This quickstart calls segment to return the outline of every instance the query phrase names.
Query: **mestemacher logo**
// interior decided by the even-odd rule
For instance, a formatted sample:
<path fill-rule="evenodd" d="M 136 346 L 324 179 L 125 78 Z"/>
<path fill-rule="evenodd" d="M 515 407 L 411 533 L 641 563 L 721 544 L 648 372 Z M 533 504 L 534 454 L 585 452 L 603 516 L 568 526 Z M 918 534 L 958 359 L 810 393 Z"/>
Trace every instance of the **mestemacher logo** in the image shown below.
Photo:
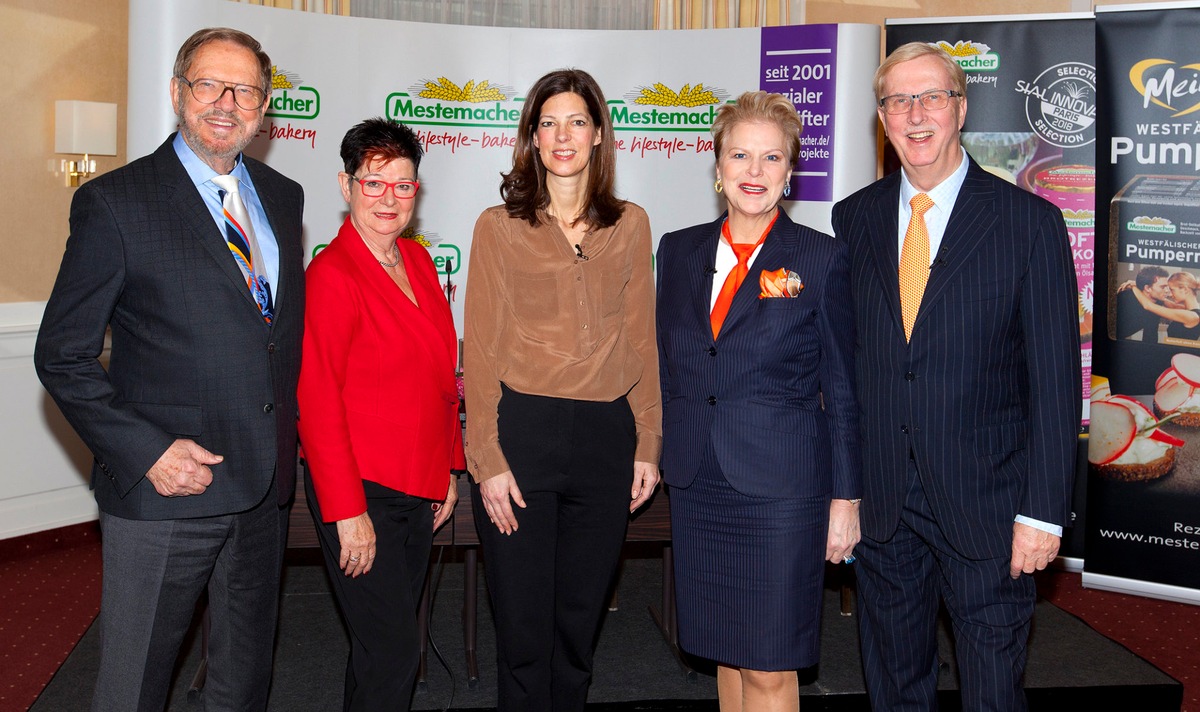
<path fill-rule="evenodd" d="M 998 70 L 1000 63 L 1000 56 L 996 53 L 986 44 L 969 40 L 957 40 L 953 44 L 944 40 L 940 40 L 931 44 L 943 50 L 966 72 L 994 72 Z"/>
<path fill-rule="evenodd" d="M 1173 234 L 1177 232 L 1176 226 L 1168 219 L 1160 217 L 1138 216 L 1130 220 L 1126 225 L 1127 230 L 1134 231 Z"/>
<path fill-rule="evenodd" d="M 269 100 L 266 116 L 275 118 L 308 120 L 316 118 L 320 110 L 320 94 L 315 88 L 301 85 L 302 80 L 296 73 L 278 69 L 278 66 L 272 66 L 272 95 Z"/>
<path fill-rule="evenodd" d="M 492 149 L 511 149 L 516 143 L 514 135 L 506 130 L 515 129 L 520 118 L 520 108 L 511 88 L 491 83 L 488 79 L 469 80 L 460 86 L 443 75 L 435 80 L 424 80 L 413 85 L 405 92 L 394 92 L 385 97 L 385 117 L 416 127 L 417 134 L 427 151 L 431 147 L 446 147 L 454 154 L 461 148 Z M 485 129 L 481 135 L 465 132 L 465 129 Z"/>
<path fill-rule="evenodd" d="M 1172 117 L 1180 117 L 1200 110 L 1200 62 L 1179 66 L 1174 61 L 1158 58 L 1151 58 L 1135 63 L 1130 69 L 1129 78 L 1132 85 L 1143 98 L 1143 108 L 1148 108 L 1152 103 L 1172 112 Z"/>
<path fill-rule="evenodd" d="M 470 80 L 460 86 L 446 77 L 440 77 L 435 81 L 427 80 L 410 87 L 409 91 L 391 93 L 386 100 L 386 113 L 388 118 L 411 124 L 462 127 L 515 128 L 520 115 L 520 109 L 510 105 L 511 88 L 491 84 L 489 80 Z"/>
<path fill-rule="evenodd" d="M 623 100 L 609 101 L 610 118 L 615 131 L 688 131 L 707 132 L 715 117 L 716 107 L 728 98 L 728 93 L 714 87 L 706 87 L 702 83 L 684 84 L 677 92 L 662 82 L 656 82 L 649 86 L 640 86 L 626 93 Z"/>
<path fill-rule="evenodd" d="M 258 132 L 272 141 L 281 140 L 291 142 L 307 143 L 311 149 L 315 149 L 317 130 L 303 125 L 292 125 L 291 120 L 305 121 L 315 119 L 320 111 L 320 94 L 315 88 L 308 86 L 301 86 L 302 80 L 299 75 L 294 72 L 282 70 L 276 64 L 272 68 L 272 93 L 269 98 L 265 116 L 271 121 L 264 121 Z"/>
<path fill-rule="evenodd" d="M 456 274 L 460 271 L 462 264 L 460 247 L 451 242 L 445 241 L 435 233 L 410 226 L 403 231 L 400 236 L 414 241 L 423 246 L 429 251 L 434 263 L 436 271 L 440 274 Z"/>
<path fill-rule="evenodd" d="M 1069 228 L 1087 228 L 1094 227 L 1095 223 L 1095 214 L 1094 210 L 1086 209 L 1077 210 L 1068 208 L 1062 210 L 1064 221 Z"/>
<path fill-rule="evenodd" d="M 483 79 L 470 79 L 460 84 L 443 75 L 434 80 L 423 80 L 402 91 L 390 93 L 385 100 L 385 116 L 413 126 L 425 148 L 445 147 L 453 153 L 461 149 L 512 149 L 516 144 L 515 130 L 519 121 L 524 97 L 515 96 L 511 88 Z M 615 150 L 642 155 L 659 154 L 669 157 L 681 151 L 707 152 L 712 150 L 712 140 L 701 136 L 690 138 L 645 136 L 650 132 L 707 134 L 715 117 L 717 106 L 727 101 L 728 92 L 701 83 L 685 84 L 677 90 L 660 81 L 627 92 L 622 99 L 610 100 L 607 107 L 614 130 Z M 633 137 L 620 136 L 620 132 L 634 132 Z"/>
<path fill-rule="evenodd" d="M 651 155 L 661 155 L 669 159 L 679 152 L 706 153 L 713 149 L 712 140 L 702 135 L 686 138 L 678 136 L 646 136 L 649 132 L 707 134 L 715 117 L 717 108 L 730 96 L 727 91 L 701 83 L 685 84 L 677 91 L 662 82 L 655 82 L 648 86 L 638 86 L 624 94 L 622 99 L 609 100 L 609 110 L 614 132 L 616 151 L 636 154 L 644 158 Z M 627 138 L 620 136 L 621 132 L 633 132 L 634 136 Z"/>

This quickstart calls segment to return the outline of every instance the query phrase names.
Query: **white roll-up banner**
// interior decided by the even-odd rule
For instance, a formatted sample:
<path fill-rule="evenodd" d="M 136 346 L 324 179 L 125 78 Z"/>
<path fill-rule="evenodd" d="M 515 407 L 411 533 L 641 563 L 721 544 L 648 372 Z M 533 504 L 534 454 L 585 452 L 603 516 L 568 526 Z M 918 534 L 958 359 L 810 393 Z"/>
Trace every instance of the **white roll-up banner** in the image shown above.
<path fill-rule="evenodd" d="M 192 32 L 205 26 L 230 26 L 258 38 L 274 63 L 274 89 L 260 134 L 246 151 L 305 186 L 305 245 L 309 256 L 332 238 L 347 212 L 337 184 L 340 142 L 347 129 L 366 118 L 382 116 L 404 122 L 419 132 L 427 152 L 420 166 L 421 189 L 411 232 L 427 245 L 445 281 L 459 328 L 472 229 L 483 208 L 499 203 L 500 174 L 511 167 L 515 130 L 525 93 L 541 75 L 564 66 L 585 69 L 597 79 L 607 98 L 618 152 L 617 192 L 647 209 L 655 235 L 715 218 L 724 206 L 713 190 L 715 164 L 709 128 L 716 108 L 747 90 L 779 91 L 792 99 L 803 121 L 802 149 L 785 209 L 794 219 L 828 233 L 832 203 L 876 179 L 876 124 L 871 79 L 878 62 L 880 29 L 873 25 L 852 24 L 681 31 L 610 31 L 522 29 L 400 22 L 305 13 L 217 0 L 130 0 L 129 157 L 150 154 L 176 127 L 167 89 L 177 49 Z"/>
<path fill-rule="evenodd" d="M 1088 516 L 1084 586 L 1200 604 L 1200 320 L 1200 141 L 1200 78 L 1195 39 L 1200 29 L 1200 5 L 1193 2 L 1096 7 L 1097 74 L 1099 78 L 1096 274 L 1101 299 L 1097 300 L 1092 433 L 1089 451 Z M 1111 403 L 1139 404 L 1132 421 Z M 1095 417 L 1103 398 L 1108 417 Z"/>

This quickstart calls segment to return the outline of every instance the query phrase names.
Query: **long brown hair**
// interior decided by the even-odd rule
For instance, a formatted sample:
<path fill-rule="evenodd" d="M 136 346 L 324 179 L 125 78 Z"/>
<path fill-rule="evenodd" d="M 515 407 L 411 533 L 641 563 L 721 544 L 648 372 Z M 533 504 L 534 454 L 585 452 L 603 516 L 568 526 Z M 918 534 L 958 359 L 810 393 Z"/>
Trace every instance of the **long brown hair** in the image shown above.
<path fill-rule="evenodd" d="M 525 219 L 533 227 L 539 223 L 538 211 L 548 208 L 550 198 L 546 185 L 546 171 L 533 140 L 543 106 L 550 98 L 563 93 L 575 93 L 583 99 L 593 124 L 601 131 L 601 142 L 591 149 L 587 194 L 579 218 L 592 228 L 604 228 L 614 225 L 621 217 L 625 202 L 615 197 L 615 147 L 611 122 L 603 94 L 595 79 L 586 71 L 575 69 L 562 69 L 544 75 L 530 89 L 519 120 L 512 170 L 503 175 L 500 193 L 510 217 Z"/>

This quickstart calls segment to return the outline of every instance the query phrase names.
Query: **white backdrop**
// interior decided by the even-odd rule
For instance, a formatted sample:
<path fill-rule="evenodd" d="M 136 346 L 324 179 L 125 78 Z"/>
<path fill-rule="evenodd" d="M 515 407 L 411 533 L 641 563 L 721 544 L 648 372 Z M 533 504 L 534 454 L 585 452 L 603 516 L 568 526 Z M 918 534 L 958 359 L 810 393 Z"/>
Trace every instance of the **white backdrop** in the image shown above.
<path fill-rule="evenodd" d="M 805 191 L 819 185 L 822 201 L 784 203 L 792 217 L 828 232 L 831 203 L 876 178 L 876 121 L 870 80 L 878 60 L 880 28 L 864 25 L 689 31 L 597 31 L 516 29 L 422 24 L 310 14 L 218 0 L 130 0 L 128 156 L 150 154 L 176 127 L 167 89 L 177 47 L 197 28 L 224 24 L 247 31 L 261 41 L 281 73 L 267 122 L 248 152 L 302 183 L 306 192 L 305 243 L 309 252 L 333 236 L 346 210 L 336 183 L 339 143 L 346 129 L 365 118 L 394 113 L 431 139 L 419 174 L 422 184 L 415 224 L 428 239 L 434 259 L 454 258 L 454 313 L 461 329 L 466 260 L 474 221 L 483 208 L 499 202 L 499 174 L 510 166 L 513 129 L 524 92 L 543 73 L 566 65 L 586 69 L 598 78 L 613 109 L 626 117 L 614 130 L 619 143 L 618 191 L 648 210 L 655 235 L 714 218 L 722 208 L 712 189 L 714 165 L 705 121 L 716 104 L 758 87 L 791 92 L 813 116 L 828 117 L 830 126 L 805 130 L 806 150 L 829 153 L 833 164 L 800 178 Z M 0 473 L 0 539 L 95 519 L 96 507 L 87 486 L 91 457 L 37 382 L 32 366 L 33 342 L 44 303 L 0 304 L 0 392 L 16 394 L 0 402 L 0 421 L 11 424 L 0 444 L 7 457 Z M 634 123 L 654 110 L 701 122 L 680 127 Z M 827 81 L 797 82 L 808 69 L 829 66 L 835 76 Z M 448 98 L 449 84 L 463 90 L 470 81 L 482 102 Z M 421 112 L 481 112 L 478 118 L 415 117 Z M 420 96 L 427 82 L 442 86 L 442 99 Z M 693 107 L 678 99 L 686 86 Z"/>
<path fill-rule="evenodd" d="M 646 104 L 646 93 L 659 94 L 657 84 L 677 93 L 701 83 L 710 100 L 728 101 L 744 91 L 772 86 L 761 77 L 760 28 L 682 31 L 600 31 L 521 29 L 415 23 L 299 13 L 219 0 L 131 0 L 129 157 L 152 152 L 176 126 L 166 95 L 174 56 L 183 39 L 202 26 L 222 25 L 240 28 L 259 39 L 290 88 L 276 88 L 263 130 L 247 152 L 302 183 L 306 191 L 305 242 L 308 252 L 332 238 L 346 211 L 336 181 L 340 140 L 350 126 L 370 116 L 388 116 L 407 122 L 429 139 L 419 174 L 422 186 L 413 227 L 430 241 L 433 257 L 453 259 L 453 310 L 460 329 L 467 258 L 474 221 L 485 207 L 499 203 L 499 174 L 510 167 L 515 123 L 525 91 L 546 71 L 577 66 L 595 75 L 612 107 L 633 112 L 652 110 L 707 115 L 713 103 L 689 107 Z M 618 124 L 618 194 L 645 207 L 656 235 L 717 217 L 722 207 L 711 187 L 716 173 L 706 123 L 678 127 Z M 878 59 L 879 27 L 871 25 L 838 25 L 835 56 L 822 60 L 836 66 L 836 100 L 819 109 L 832 114 L 833 201 L 875 179 L 876 121 L 870 80 Z M 793 218 L 828 232 L 832 201 L 784 203 Z M 446 98 L 472 81 L 478 101 Z M 471 112 L 471 116 L 446 118 L 450 111 Z M 443 87 L 430 96 L 428 83 Z M 417 118 L 417 110 L 435 115 Z"/>

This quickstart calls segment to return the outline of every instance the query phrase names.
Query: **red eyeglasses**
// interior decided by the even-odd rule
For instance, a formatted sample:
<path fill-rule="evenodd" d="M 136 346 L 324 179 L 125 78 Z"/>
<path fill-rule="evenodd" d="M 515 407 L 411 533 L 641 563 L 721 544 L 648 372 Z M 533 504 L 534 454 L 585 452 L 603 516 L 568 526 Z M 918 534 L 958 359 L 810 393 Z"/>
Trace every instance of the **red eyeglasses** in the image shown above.
<path fill-rule="evenodd" d="M 391 189 L 397 199 L 413 199 L 417 193 L 420 185 L 419 181 L 404 180 L 390 183 L 376 179 L 361 179 L 351 174 L 349 177 L 359 183 L 364 197 L 376 198 L 384 196 L 386 190 Z"/>

